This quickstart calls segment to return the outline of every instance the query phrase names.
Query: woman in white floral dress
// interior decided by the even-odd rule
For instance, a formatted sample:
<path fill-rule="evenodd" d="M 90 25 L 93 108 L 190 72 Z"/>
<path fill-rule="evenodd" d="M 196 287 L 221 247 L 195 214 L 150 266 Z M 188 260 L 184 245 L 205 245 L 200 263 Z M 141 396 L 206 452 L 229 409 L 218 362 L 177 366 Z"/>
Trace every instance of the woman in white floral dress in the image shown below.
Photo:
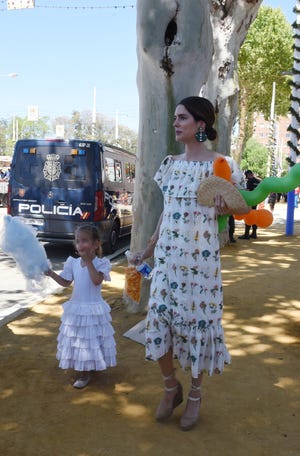
<path fill-rule="evenodd" d="M 156 420 L 161 421 L 167 420 L 183 399 L 182 387 L 174 373 L 173 359 L 177 358 L 182 368 L 191 368 L 191 388 L 184 413 L 180 421 L 181 430 L 189 430 L 195 425 L 198 419 L 201 400 L 201 384 L 204 371 L 210 375 L 223 372 L 224 364 L 230 363 L 230 357 L 225 344 L 222 323 L 223 297 L 222 289 L 217 216 L 231 213 L 221 195 L 215 197 L 215 207 L 200 206 L 197 201 L 197 190 L 202 180 L 213 174 L 213 161 L 220 155 L 208 149 L 205 144 L 206 139 L 214 140 L 217 134 L 213 126 L 215 118 L 213 106 L 207 99 L 199 97 L 188 97 L 180 102 L 176 108 L 174 122 L 176 140 L 186 145 L 182 155 L 166 156 L 154 178 L 161 189 L 164 197 L 164 208 L 156 229 L 147 248 L 141 253 L 136 254 L 136 260 L 140 262 L 154 254 L 155 262 L 152 280 L 146 329 L 146 358 L 158 361 L 165 384 L 165 392 L 156 413 Z M 244 187 L 243 174 L 232 159 L 226 157 L 231 167 L 233 183 L 239 187 Z"/>

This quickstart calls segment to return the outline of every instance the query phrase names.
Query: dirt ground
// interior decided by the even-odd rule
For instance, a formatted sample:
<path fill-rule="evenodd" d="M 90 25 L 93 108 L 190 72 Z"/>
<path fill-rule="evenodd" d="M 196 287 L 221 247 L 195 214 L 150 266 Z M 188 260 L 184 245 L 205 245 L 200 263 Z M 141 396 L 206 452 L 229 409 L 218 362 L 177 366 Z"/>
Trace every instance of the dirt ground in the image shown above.
<path fill-rule="evenodd" d="M 232 356 L 232 363 L 221 376 L 205 377 L 200 421 L 195 429 L 189 432 L 182 432 L 178 425 L 185 404 L 179 406 L 168 423 L 162 424 L 155 422 L 154 413 L 162 391 L 162 384 L 157 365 L 144 360 L 144 346 L 123 337 L 123 333 L 145 317 L 141 314 L 128 314 L 122 299 L 124 280 L 124 261 L 114 268 L 112 282 L 109 286 L 105 285 L 103 294 L 111 305 L 118 350 L 118 366 L 103 373 L 98 373 L 86 389 L 78 391 L 72 387 L 71 373 L 58 369 L 56 358 L 56 338 L 60 321 L 61 305 L 71 293 L 69 289 L 40 303 L 0 329 L 1 364 L 0 383 L 0 454 L 4 456 L 115 456 L 123 455 L 138 456 L 200 455 L 209 456 L 300 456 L 300 300 L 299 296 L 300 238 L 300 225 L 296 223 L 294 236 L 285 236 L 285 224 L 275 224 L 266 230 L 259 230 L 258 240 L 241 240 L 222 249 L 222 264 L 225 302 L 224 323 L 227 344 Z M 189 375 L 178 368 L 177 373 L 184 386 L 185 396 L 188 392 Z M 243 234 L 243 225 L 239 222 L 235 235 Z"/>

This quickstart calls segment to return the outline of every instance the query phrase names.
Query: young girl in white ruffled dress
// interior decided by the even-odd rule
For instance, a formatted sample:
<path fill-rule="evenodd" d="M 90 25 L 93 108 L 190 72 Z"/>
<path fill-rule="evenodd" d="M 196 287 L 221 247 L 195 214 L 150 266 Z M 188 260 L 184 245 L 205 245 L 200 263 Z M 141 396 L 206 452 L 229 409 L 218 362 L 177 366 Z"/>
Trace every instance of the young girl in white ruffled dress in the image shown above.
<path fill-rule="evenodd" d="M 114 338 L 114 330 L 111 323 L 110 307 L 102 297 L 101 290 L 103 280 L 110 281 L 110 275 L 111 265 L 109 260 L 102 256 L 100 238 L 97 228 L 91 225 L 85 224 L 77 228 L 75 234 L 75 247 L 80 258 L 68 257 L 64 265 L 63 271 L 59 275 L 50 269 L 45 273 L 63 287 L 68 287 L 74 281 L 73 291 L 71 297 L 63 306 L 63 313 L 58 337 L 57 358 L 61 369 L 74 369 L 77 373 L 77 378 L 73 385 L 76 388 L 84 388 L 90 381 L 92 371 L 101 371 L 116 365 L 116 346 Z"/>

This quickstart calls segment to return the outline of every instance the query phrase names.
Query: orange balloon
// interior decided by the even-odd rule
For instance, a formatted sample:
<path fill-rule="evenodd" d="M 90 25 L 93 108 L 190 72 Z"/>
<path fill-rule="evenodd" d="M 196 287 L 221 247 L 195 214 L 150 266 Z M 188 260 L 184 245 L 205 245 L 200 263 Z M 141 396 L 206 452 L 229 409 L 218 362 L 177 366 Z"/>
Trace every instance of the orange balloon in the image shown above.
<path fill-rule="evenodd" d="M 234 219 L 239 220 L 243 220 L 245 216 L 244 214 L 234 214 Z"/>
<path fill-rule="evenodd" d="M 253 208 L 249 213 L 244 216 L 245 223 L 248 225 L 253 225 L 257 224 L 257 210 L 253 210 Z"/>
<path fill-rule="evenodd" d="M 219 157 L 214 160 L 213 167 L 213 172 L 215 176 L 223 178 L 230 182 L 231 180 L 231 170 L 229 165 L 226 159 L 222 157 Z"/>
<path fill-rule="evenodd" d="M 273 221 L 273 213 L 266 209 L 261 209 L 256 211 L 257 213 L 257 219 L 256 224 L 258 227 L 265 228 L 271 225 Z"/>

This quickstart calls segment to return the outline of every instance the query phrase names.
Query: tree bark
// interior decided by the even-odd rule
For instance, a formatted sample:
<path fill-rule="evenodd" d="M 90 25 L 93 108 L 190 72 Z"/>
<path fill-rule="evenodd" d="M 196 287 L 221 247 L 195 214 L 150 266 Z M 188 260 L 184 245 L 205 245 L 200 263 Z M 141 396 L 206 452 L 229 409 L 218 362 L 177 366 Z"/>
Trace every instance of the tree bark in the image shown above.
<path fill-rule="evenodd" d="M 238 100 L 239 90 L 237 68 L 239 50 L 246 36 L 248 30 L 251 24 L 256 17 L 262 0 L 253 0 L 238 2 L 235 0 L 229 0 L 225 1 L 210 1 L 210 17 L 213 31 L 214 51 L 212 64 L 208 78 L 206 83 L 202 90 L 202 94 L 209 99 L 215 106 L 217 114 L 216 128 L 218 132 L 218 137 L 214 145 L 215 150 L 226 155 L 230 155 L 231 137 L 232 129 L 238 114 Z"/>

